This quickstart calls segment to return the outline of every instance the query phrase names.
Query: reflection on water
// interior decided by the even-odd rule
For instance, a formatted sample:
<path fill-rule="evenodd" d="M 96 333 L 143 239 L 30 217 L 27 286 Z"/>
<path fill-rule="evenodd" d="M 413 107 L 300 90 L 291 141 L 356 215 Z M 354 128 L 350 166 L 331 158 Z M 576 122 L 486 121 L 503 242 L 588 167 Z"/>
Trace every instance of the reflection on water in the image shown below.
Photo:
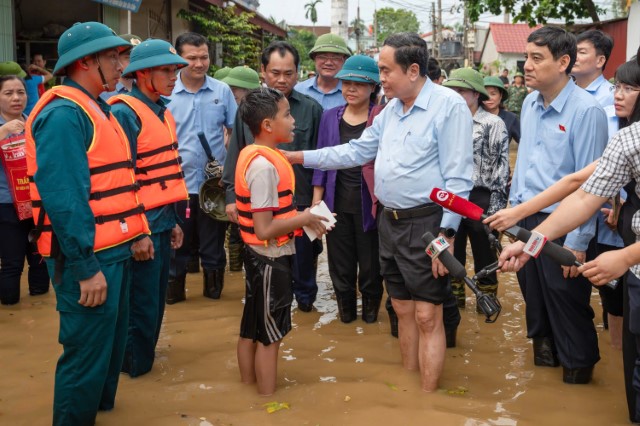
<path fill-rule="evenodd" d="M 534 368 L 524 320 L 524 305 L 514 274 L 501 274 L 499 296 L 504 309 L 496 324 L 485 324 L 484 317 L 475 313 L 475 299 L 469 292 L 458 335 L 458 347 L 448 350 L 440 391 L 428 394 L 421 391 L 418 373 L 402 370 L 397 339 L 390 336 L 386 311 L 382 307 L 377 324 L 366 324 L 360 319 L 350 324 L 342 324 L 337 318 L 337 310 L 324 255 L 320 263 L 318 300 L 312 313 L 293 311 L 293 329 L 281 346 L 277 393 L 269 398 L 258 397 L 253 387 L 239 383 L 235 348 L 242 310 L 243 278 L 241 273 L 228 274 L 222 299 L 215 301 L 201 297 L 201 274 L 188 275 L 188 301 L 168 307 L 158 347 L 156 363 L 151 373 L 136 379 L 122 375 L 115 410 L 98 416 L 100 425 L 399 425 L 570 425 L 578 423 L 582 426 L 627 424 L 620 352 L 610 349 L 608 332 L 602 330 L 600 314 L 596 316 L 602 360 L 596 366 L 593 385 L 572 386 L 561 383 L 561 368 Z M 0 369 L 0 424 L 50 424 L 55 364 L 62 348 L 57 343 L 58 322 L 53 295 L 31 297 L 25 294 L 20 305 L 13 307 L 0 307 Z M 288 403 L 291 408 L 268 414 L 262 404 L 275 401 Z M 594 294 L 591 304 L 600 312 L 598 297 Z"/>

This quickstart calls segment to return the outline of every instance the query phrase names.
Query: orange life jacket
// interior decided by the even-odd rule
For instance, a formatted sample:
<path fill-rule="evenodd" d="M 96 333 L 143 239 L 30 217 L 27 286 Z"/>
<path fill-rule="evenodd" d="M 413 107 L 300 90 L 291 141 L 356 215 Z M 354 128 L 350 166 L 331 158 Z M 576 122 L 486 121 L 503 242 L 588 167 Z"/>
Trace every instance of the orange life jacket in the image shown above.
<path fill-rule="evenodd" d="M 183 200 L 188 200 L 189 196 L 184 178 L 184 174 L 180 166 L 181 160 L 179 156 L 175 121 L 169 110 L 164 111 L 164 124 L 157 115 L 140 100 L 128 95 L 116 95 L 107 100 L 110 105 L 120 102 L 124 102 L 133 110 L 140 120 L 141 124 L 141 129 L 137 139 L 136 176 L 140 189 L 137 194 L 140 201 L 148 210 Z"/>
<path fill-rule="evenodd" d="M 42 202 L 33 178 L 37 173 L 36 144 L 45 144 L 46 140 L 35 141 L 31 132 L 31 125 L 43 108 L 57 97 L 66 99 L 78 105 L 90 119 L 93 125 L 93 139 L 87 151 L 87 156 L 90 175 L 90 188 L 89 205 L 95 217 L 94 251 L 98 251 L 119 245 L 140 235 L 151 233 L 144 213 L 144 206 L 138 202 L 136 192 L 138 188 L 133 171 L 133 164 L 127 139 L 120 125 L 112 115 L 108 118 L 93 99 L 80 90 L 69 86 L 56 86 L 46 92 L 35 106 L 26 123 L 26 140 L 27 172 L 30 178 L 30 190 L 39 249 L 40 255 L 56 257 L 57 253 L 52 253 L 52 227 L 48 217 L 42 208 Z M 61 164 L 60 167 L 74 167 Z"/>
<path fill-rule="evenodd" d="M 256 236 L 251 208 L 251 194 L 246 179 L 246 171 L 253 160 L 259 155 L 264 157 L 275 166 L 279 177 L 279 182 L 277 188 L 279 199 L 279 205 L 278 210 L 273 212 L 273 220 L 295 217 L 297 212 L 293 199 L 295 184 L 295 176 L 292 166 L 280 152 L 262 145 L 252 144 L 242 149 L 237 162 L 235 179 L 236 204 L 238 211 L 239 229 L 243 240 L 246 244 L 268 246 L 268 241 L 261 240 Z M 298 229 L 293 232 L 276 238 L 277 245 L 281 247 L 296 236 L 302 235 L 302 230 Z"/>

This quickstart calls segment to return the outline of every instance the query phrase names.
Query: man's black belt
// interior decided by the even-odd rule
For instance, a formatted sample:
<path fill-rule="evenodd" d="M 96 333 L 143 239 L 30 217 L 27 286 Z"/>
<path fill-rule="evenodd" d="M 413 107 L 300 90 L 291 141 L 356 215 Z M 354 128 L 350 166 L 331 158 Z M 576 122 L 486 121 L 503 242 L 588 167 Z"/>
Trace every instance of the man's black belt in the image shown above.
<path fill-rule="evenodd" d="M 398 220 L 402 219 L 424 217 L 428 216 L 441 210 L 441 208 L 439 205 L 432 203 L 406 209 L 396 209 L 385 207 L 382 208 L 382 212 L 386 218 L 394 220 Z"/>

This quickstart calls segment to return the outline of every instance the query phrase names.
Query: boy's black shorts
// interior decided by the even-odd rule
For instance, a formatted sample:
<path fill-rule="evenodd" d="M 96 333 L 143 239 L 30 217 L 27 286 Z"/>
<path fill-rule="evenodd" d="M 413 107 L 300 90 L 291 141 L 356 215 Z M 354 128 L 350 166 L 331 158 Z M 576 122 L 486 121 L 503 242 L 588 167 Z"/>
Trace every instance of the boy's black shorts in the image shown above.
<path fill-rule="evenodd" d="M 293 298 L 292 275 L 291 271 L 293 256 L 283 256 L 276 258 L 265 258 L 245 245 L 244 254 L 244 265 L 246 273 L 245 286 L 245 302 L 241 325 L 240 336 L 267 345 L 280 340 L 291 330 L 291 306 Z"/>

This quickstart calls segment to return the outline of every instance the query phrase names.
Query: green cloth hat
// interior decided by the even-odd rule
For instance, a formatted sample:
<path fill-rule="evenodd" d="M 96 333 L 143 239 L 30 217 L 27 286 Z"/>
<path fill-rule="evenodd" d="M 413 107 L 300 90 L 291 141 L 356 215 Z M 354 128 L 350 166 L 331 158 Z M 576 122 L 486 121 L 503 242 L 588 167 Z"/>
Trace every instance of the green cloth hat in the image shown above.
<path fill-rule="evenodd" d="M 443 86 L 450 87 L 456 87 L 473 90 L 481 94 L 480 95 L 481 100 L 485 100 L 489 97 L 484 85 L 483 77 L 479 72 L 469 68 L 461 68 L 451 71 L 448 79 L 443 82 Z"/>
<path fill-rule="evenodd" d="M 237 87 L 245 89 L 256 89 L 260 87 L 260 81 L 258 73 L 254 70 L 250 68 L 243 66 L 237 66 L 230 71 L 226 77 L 221 80 L 229 86 Z"/>
<path fill-rule="evenodd" d="M 166 41 L 159 39 L 148 39 L 136 46 L 131 50 L 130 63 L 123 72 L 123 77 L 132 77 L 135 71 L 166 65 L 177 65 L 179 69 L 187 66 L 188 62 L 178 55 L 174 47 Z"/>
<path fill-rule="evenodd" d="M 316 53 L 336 53 L 345 55 L 349 57 L 353 54 L 348 47 L 344 39 L 337 35 L 333 34 L 323 34 L 317 38 L 313 48 L 309 51 L 309 56 L 313 59 Z"/>
<path fill-rule="evenodd" d="M 364 55 L 355 55 L 346 60 L 341 70 L 336 75 L 336 79 L 354 81 L 358 82 L 379 84 L 380 83 L 378 66 L 372 58 Z"/>
<path fill-rule="evenodd" d="M 138 45 L 142 42 L 142 39 L 136 35 L 132 34 L 120 34 L 119 37 L 121 38 L 131 45 L 131 46 L 124 50 L 124 51 L 129 50 Z"/>
<path fill-rule="evenodd" d="M 21 78 L 25 78 L 27 76 L 26 72 L 22 69 L 18 63 L 10 61 L 0 63 L 0 76 L 15 75 Z"/>
<path fill-rule="evenodd" d="M 87 22 L 81 23 L 77 22 L 62 34 L 58 43 L 58 54 L 59 58 L 55 66 L 53 73 L 55 75 L 64 75 L 66 67 L 70 65 L 75 61 L 92 54 L 105 50 L 121 47 L 127 47 L 132 46 L 127 41 L 117 36 L 113 30 L 104 24 L 96 22 Z"/>
<path fill-rule="evenodd" d="M 231 68 L 226 66 L 220 69 L 215 72 L 213 77 L 218 80 L 221 81 L 225 78 L 227 77 L 231 70 Z"/>
<path fill-rule="evenodd" d="M 499 89 L 502 93 L 502 100 L 503 102 L 507 100 L 509 96 L 508 95 L 508 91 L 504 88 L 504 84 L 500 78 L 496 76 L 488 76 L 484 78 L 484 84 L 485 88 L 488 87 L 495 87 Z"/>

